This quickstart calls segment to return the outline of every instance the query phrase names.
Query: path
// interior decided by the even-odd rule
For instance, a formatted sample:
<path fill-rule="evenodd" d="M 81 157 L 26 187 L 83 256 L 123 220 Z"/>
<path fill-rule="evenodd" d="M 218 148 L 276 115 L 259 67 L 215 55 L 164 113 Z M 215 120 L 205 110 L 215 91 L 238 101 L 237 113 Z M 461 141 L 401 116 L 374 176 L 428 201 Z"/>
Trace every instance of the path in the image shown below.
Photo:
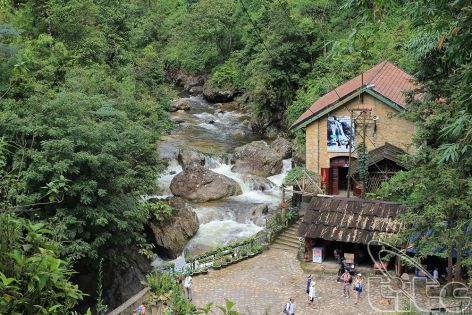
<path fill-rule="evenodd" d="M 305 292 L 305 287 L 306 276 L 300 267 L 298 262 L 293 255 L 279 249 L 272 248 L 257 256 L 220 270 L 211 271 L 208 275 L 194 277 L 194 303 L 198 306 L 202 306 L 211 301 L 216 305 L 224 305 L 224 299 L 228 298 L 236 303 L 237 309 L 243 314 L 251 315 L 274 314 L 280 314 L 284 305 L 290 296 L 295 298 L 297 315 L 304 314 L 373 314 L 380 313 L 373 310 L 365 296 L 356 308 L 353 299 L 347 300 L 341 297 L 341 284 L 335 281 L 335 276 L 331 274 L 315 275 L 317 279 L 317 288 L 318 302 L 316 308 L 312 309 L 307 306 L 307 296 Z M 380 309 L 387 309 L 391 306 L 383 305 L 379 290 L 371 289 L 370 295 L 374 305 Z"/>

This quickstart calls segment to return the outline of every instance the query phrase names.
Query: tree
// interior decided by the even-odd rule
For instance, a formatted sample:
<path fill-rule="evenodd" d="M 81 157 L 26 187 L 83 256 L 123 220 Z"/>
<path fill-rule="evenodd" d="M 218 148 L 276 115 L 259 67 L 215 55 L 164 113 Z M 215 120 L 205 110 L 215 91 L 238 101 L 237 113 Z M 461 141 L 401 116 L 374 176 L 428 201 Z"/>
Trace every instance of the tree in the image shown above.
<path fill-rule="evenodd" d="M 7 143 L 0 137 L 0 181 L 1 185 L 0 194 L 0 233 L 0 313 L 5 314 L 64 314 L 70 312 L 79 301 L 83 299 L 84 294 L 70 280 L 73 272 L 69 262 L 58 258 L 58 244 L 52 240 L 52 231 L 47 229 L 44 222 L 33 223 L 29 220 L 19 217 L 18 213 L 32 210 L 36 205 L 24 205 L 20 208 L 16 203 L 16 194 L 20 192 L 21 187 L 18 170 L 6 170 L 7 161 L 10 157 Z M 47 186 L 45 194 L 48 198 L 43 204 L 59 202 L 56 193 L 60 193 L 61 186 L 51 182 Z"/>
<path fill-rule="evenodd" d="M 381 190 L 381 195 L 392 199 L 405 201 L 410 204 L 404 219 L 410 226 L 403 235 L 402 242 L 408 242 L 414 237 L 419 256 L 433 255 L 447 257 L 449 270 L 453 270 L 454 253 L 458 253 L 455 262 L 455 280 L 460 280 L 462 267 L 466 265 L 471 269 L 470 251 L 472 247 L 471 231 L 472 223 L 471 177 L 472 173 L 471 142 L 471 74 L 471 65 L 472 59 L 470 55 L 472 22 L 472 6 L 466 1 L 447 2 L 408 1 L 407 5 L 415 30 L 410 44 L 413 54 L 417 57 L 418 71 L 416 76 L 420 84 L 417 91 L 411 94 L 409 117 L 419 125 L 416 135 L 416 143 L 419 148 L 418 152 L 410 158 L 411 170 L 407 172 L 398 174 Z M 449 272 L 448 281 L 452 280 L 453 273 Z"/>

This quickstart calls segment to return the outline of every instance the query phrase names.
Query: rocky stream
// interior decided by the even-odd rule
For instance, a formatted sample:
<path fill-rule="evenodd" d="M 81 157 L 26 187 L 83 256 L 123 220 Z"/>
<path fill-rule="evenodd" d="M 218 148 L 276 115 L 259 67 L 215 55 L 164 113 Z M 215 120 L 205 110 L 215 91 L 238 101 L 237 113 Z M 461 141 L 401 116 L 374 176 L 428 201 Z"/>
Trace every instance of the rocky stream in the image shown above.
<path fill-rule="evenodd" d="M 159 154 L 168 161 L 168 169 L 156 180 L 162 194 L 151 198 L 169 198 L 182 197 L 198 217 L 198 230 L 182 247 L 182 253 L 177 253 L 178 248 L 162 251 L 162 257 L 174 259 L 178 256 L 196 255 L 212 248 L 240 240 L 255 234 L 265 226 L 265 219 L 271 212 L 275 211 L 280 201 L 280 186 L 286 173 L 291 167 L 291 148 L 289 142 L 281 138 L 269 144 L 254 134 L 249 127 L 249 114 L 238 107 L 236 103 L 210 103 L 200 96 L 189 96 L 174 101 L 177 110 L 171 114 L 177 126 L 171 134 L 163 137 L 159 144 Z M 162 258 L 158 258 L 154 264 L 161 262 Z M 187 235 L 193 234 L 186 231 L 182 232 Z"/>

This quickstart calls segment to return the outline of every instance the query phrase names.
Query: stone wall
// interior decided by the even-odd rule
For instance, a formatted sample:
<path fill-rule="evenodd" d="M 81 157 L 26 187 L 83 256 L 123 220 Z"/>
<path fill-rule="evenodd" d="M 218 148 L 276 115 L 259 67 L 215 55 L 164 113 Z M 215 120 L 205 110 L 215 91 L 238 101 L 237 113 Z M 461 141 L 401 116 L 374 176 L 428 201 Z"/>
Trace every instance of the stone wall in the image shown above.
<path fill-rule="evenodd" d="M 364 93 L 364 104 L 360 104 L 359 98 L 354 99 L 329 114 L 333 116 L 350 116 L 350 109 L 361 108 L 372 108 L 372 114 L 380 117 L 376 122 L 376 138 L 373 137 L 374 129 L 374 125 L 371 120 L 366 132 L 368 138 L 374 141 L 367 140 L 367 147 L 369 151 L 383 145 L 387 142 L 396 146 L 410 153 L 415 149 L 412 144 L 412 140 L 415 129 L 415 125 L 411 122 L 400 116 L 398 111 L 369 95 Z M 306 131 L 306 166 L 310 170 L 320 173 L 321 168 L 330 168 L 330 158 L 340 156 L 348 156 L 348 153 L 343 153 L 327 152 L 327 115 L 307 126 Z M 361 131 L 356 129 L 356 142 L 359 143 L 361 139 Z M 356 158 L 356 153 L 352 155 Z"/>

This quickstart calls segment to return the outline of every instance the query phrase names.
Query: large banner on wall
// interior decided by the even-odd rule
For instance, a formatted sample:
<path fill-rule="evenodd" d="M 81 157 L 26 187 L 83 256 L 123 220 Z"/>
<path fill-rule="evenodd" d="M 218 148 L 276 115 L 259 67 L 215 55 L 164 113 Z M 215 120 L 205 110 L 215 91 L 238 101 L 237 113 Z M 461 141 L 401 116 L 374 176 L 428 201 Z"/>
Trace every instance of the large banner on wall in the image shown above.
<path fill-rule="evenodd" d="M 350 116 L 328 116 L 327 129 L 327 142 L 328 152 L 349 152 L 349 140 L 351 136 L 351 125 Z M 352 132 L 353 136 L 351 145 L 354 149 L 355 139 L 354 124 L 352 127 Z"/>

